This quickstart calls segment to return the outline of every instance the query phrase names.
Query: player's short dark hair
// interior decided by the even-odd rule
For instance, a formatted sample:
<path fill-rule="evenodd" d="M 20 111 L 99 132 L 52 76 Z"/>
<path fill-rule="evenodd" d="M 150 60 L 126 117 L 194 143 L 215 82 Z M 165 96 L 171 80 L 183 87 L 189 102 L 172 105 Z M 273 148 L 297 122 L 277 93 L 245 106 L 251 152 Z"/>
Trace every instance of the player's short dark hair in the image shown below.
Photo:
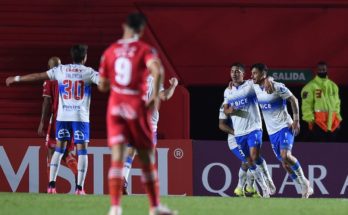
<path fill-rule="evenodd" d="M 253 64 L 251 67 L 251 70 L 255 68 L 256 69 L 257 69 L 261 72 L 262 72 L 267 75 L 269 69 L 268 68 L 266 64 L 260 63 L 255 63 L 257 64 Z"/>
<path fill-rule="evenodd" d="M 127 26 L 134 30 L 134 32 L 138 33 L 143 29 L 141 28 L 145 27 L 147 21 L 145 15 L 142 14 L 137 12 L 133 12 L 135 13 L 131 13 L 127 16 L 126 23 Z"/>
<path fill-rule="evenodd" d="M 234 62 L 233 64 L 232 62 L 231 69 L 233 66 L 241 68 L 241 69 L 244 73 L 245 69 L 245 68 L 244 64 L 243 64 L 239 62 Z"/>
<path fill-rule="evenodd" d="M 74 63 L 81 63 L 85 58 L 87 54 L 87 52 L 88 46 L 83 44 L 77 44 L 73 46 L 72 47 L 70 51 L 71 52 L 71 56 L 73 60 Z"/>
<path fill-rule="evenodd" d="M 317 66 L 327 66 L 327 63 L 324 61 L 319 61 L 317 64 Z"/>

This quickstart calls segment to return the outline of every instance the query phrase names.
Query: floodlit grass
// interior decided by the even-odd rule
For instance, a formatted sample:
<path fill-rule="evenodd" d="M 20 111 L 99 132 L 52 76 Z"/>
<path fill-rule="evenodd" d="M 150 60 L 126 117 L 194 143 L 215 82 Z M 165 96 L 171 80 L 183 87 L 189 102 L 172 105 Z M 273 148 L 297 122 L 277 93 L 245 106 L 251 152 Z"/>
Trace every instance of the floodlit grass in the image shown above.
<path fill-rule="evenodd" d="M 207 197 L 162 197 L 162 202 L 171 208 L 179 211 L 179 214 L 186 215 L 255 215 L 324 215 L 348 215 L 348 199 L 304 199 L 282 198 L 260 199 L 245 198 Z M 28 215 L 86 215 L 91 214 L 106 215 L 109 208 L 109 200 L 108 196 L 93 195 L 79 196 L 64 194 L 51 195 L 45 194 L 13 193 L 0 193 L 0 215 L 19 215 L 23 214 Z M 131 215 L 148 214 L 148 202 L 146 196 L 126 196 L 122 199 L 123 215 Z"/>

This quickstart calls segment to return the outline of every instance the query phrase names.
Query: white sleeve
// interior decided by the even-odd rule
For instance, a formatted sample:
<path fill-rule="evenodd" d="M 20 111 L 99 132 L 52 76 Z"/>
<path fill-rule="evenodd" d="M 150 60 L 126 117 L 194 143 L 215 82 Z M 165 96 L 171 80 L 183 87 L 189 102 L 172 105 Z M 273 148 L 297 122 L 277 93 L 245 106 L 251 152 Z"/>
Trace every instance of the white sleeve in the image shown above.
<path fill-rule="evenodd" d="M 92 82 L 96 84 L 97 86 L 99 83 L 99 73 L 92 69 L 91 70 L 91 76 L 90 77 Z"/>
<path fill-rule="evenodd" d="M 229 90 L 226 88 L 224 92 L 224 96 L 223 105 L 226 104 L 228 104 L 228 96 Z"/>
<path fill-rule="evenodd" d="M 222 109 L 222 112 L 220 109 L 219 114 L 219 119 L 223 119 L 223 120 L 227 119 L 227 117 L 224 113 Z"/>
<path fill-rule="evenodd" d="M 50 80 L 56 80 L 55 70 L 56 72 L 55 68 L 53 68 L 51 69 L 46 72 Z"/>
<path fill-rule="evenodd" d="M 277 94 L 283 99 L 287 99 L 292 96 L 293 96 L 292 92 L 283 84 L 282 83 L 274 82 L 274 87 L 276 95 Z"/>

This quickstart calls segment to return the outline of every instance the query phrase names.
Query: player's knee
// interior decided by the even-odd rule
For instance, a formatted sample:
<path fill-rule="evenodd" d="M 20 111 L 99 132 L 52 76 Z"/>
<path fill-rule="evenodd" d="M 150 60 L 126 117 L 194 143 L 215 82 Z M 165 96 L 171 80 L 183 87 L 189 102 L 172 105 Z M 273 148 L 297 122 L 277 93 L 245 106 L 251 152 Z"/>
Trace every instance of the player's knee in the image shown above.
<path fill-rule="evenodd" d="M 248 163 L 246 162 L 242 162 L 241 167 L 243 170 L 247 170 L 248 168 Z"/>
<path fill-rule="evenodd" d="M 80 155 L 87 155 L 87 149 L 79 149 L 78 151 L 77 149 L 77 153 L 78 157 Z"/>
<path fill-rule="evenodd" d="M 289 163 L 291 160 L 291 154 L 287 151 L 286 150 L 281 152 L 281 157 L 282 161 L 286 162 L 284 163 Z"/>

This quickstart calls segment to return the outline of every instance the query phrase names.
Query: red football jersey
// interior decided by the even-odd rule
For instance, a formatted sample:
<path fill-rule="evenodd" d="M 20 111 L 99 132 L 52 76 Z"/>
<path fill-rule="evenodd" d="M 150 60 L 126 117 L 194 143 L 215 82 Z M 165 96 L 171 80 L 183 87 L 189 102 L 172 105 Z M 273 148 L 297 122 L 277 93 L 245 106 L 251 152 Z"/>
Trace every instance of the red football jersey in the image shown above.
<path fill-rule="evenodd" d="M 153 135 L 150 117 L 152 113 L 146 107 L 145 102 L 142 97 L 144 96 L 147 89 L 147 78 L 149 75 L 147 68 L 153 61 L 158 60 L 157 53 L 148 45 L 135 39 L 128 39 L 124 40 L 120 40 L 109 47 L 102 56 L 99 71 L 100 77 L 107 78 L 110 82 L 111 91 L 108 106 L 107 120 L 108 136 L 108 142 L 109 146 L 122 143 L 129 143 L 137 148 L 150 148 L 154 147 L 153 141 Z"/>
<path fill-rule="evenodd" d="M 101 60 L 99 71 L 100 77 L 109 78 L 111 90 L 112 91 L 111 95 L 118 94 L 143 96 L 147 89 L 147 78 L 149 74 L 147 67 L 151 62 L 158 59 L 156 51 L 147 44 L 136 39 L 132 38 L 133 39 L 126 39 L 120 40 L 110 46 L 104 53 Z"/>
<path fill-rule="evenodd" d="M 43 92 L 42 96 L 47 96 L 51 98 L 52 104 L 51 109 L 51 113 L 53 113 L 53 120 L 55 121 L 56 119 L 58 107 L 58 103 L 59 97 L 58 99 L 59 94 L 58 89 L 58 83 L 59 82 L 55 81 L 46 80 L 44 83 L 43 88 Z"/>

